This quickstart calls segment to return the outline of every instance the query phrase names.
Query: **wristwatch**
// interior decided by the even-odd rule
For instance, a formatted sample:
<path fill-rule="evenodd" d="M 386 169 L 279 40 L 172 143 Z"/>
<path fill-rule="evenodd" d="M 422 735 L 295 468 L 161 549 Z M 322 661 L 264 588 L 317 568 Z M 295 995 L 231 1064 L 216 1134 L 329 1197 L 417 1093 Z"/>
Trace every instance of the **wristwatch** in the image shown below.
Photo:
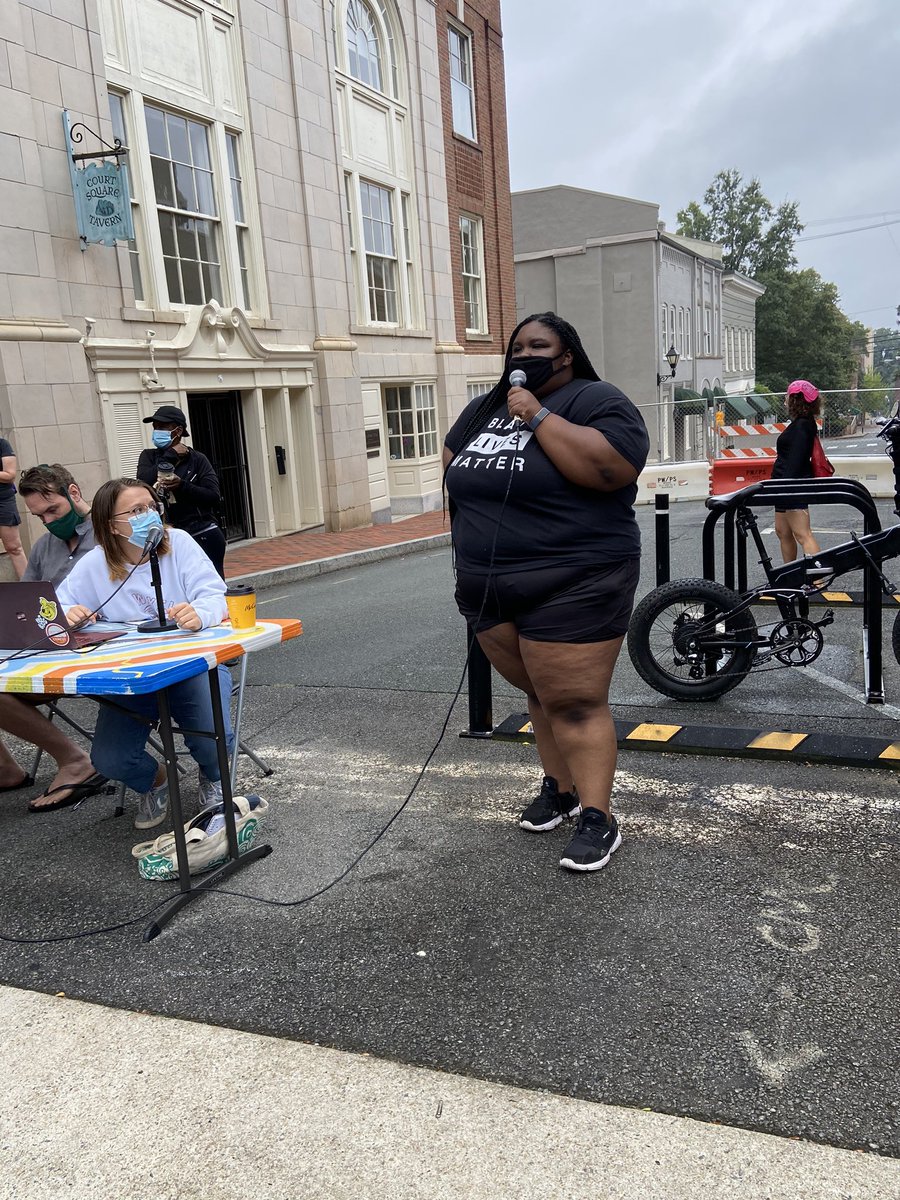
<path fill-rule="evenodd" d="M 527 423 L 529 427 L 532 431 L 536 431 L 541 422 L 550 414 L 550 410 L 543 405 L 534 416 Z"/>

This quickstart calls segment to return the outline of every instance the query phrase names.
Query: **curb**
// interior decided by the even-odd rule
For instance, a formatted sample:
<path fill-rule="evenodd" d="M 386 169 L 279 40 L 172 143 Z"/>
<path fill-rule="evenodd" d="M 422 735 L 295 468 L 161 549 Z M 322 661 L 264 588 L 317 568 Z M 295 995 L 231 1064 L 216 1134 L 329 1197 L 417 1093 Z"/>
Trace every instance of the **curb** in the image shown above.
<path fill-rule="evenodd" d="M 231 584 L 238 583 L 252 585 L 258 592 L 276 586 L 369 563 L 422 552 L 450 544 L 450 532 L 423 538 L 353 551 L 338 555 L 235 576 L 228 576 L 226 583 Z"/>
<path fill-rule="evenodd" d="M 623 749 L 782 761 L 788 760 L 810 764 L 876 768 L 894 770 L 900 769 L 900 742 L 881 736 L 837 736 L 823 733 L 720 726 L 694 726 L 615 720 L 618 748 Z M 512 714 L 494 729 L 490 737 L 497 740 L 534 743 L 528 714 Z"/>

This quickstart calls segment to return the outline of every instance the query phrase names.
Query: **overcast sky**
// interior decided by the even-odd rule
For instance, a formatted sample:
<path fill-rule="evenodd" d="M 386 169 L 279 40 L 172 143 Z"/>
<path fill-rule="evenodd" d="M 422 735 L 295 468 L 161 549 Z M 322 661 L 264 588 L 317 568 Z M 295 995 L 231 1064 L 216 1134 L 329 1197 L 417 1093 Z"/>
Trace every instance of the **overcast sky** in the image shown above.
<path fill-rule="evenodd" d="M 900 95 L 900 0 L 524 0 L 503 0 L 502 12 L 507 88 L 512 190 L 565 184 L 657 202 L 668 229 L 676 231 L 676 211 L 702 195 L 718 170 L 735 166 L 747 180 L 756 175 L 770 201 L 797 200 L 806 238 L 896 219 L 898 224 L 797 243 L 799 266 L 810 266 L 838 285 L 844 312 L 871 327 L 895 325 L 900 295 Z"/>

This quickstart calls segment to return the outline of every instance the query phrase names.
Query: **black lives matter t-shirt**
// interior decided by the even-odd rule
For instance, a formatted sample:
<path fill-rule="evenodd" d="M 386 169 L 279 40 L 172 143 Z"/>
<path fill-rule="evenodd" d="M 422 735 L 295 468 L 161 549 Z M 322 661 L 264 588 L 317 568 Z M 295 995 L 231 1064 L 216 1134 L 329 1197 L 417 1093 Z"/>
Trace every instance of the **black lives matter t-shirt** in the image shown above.
<path fill-rule="evenodd" d="M 588 566 L 634 558 L 640 554 L 640 535 L 633 509 L 637 488 L 635 484 L 607 493 L 574 485 L 556 468 L 540 446 L 537 436 L 524 425 L 517 429 L 504 404 L 482 431 L 461 446 L 464 429 L 483 397 L 478 397 L 469 404 L 447 434 L 446 445 L 455 455 L 446 475 L 447 492 L 453 503 L 452 533 L 458 569 L 477 573 L 489 570 L 491 551 L 499 520 L 500 526 L 493 562 L 495 571 L 505 572 L 556 566 Z M 612 384 L 575 379 L 542 400 L 543 405 L 569 422 L 600 430 L 616 451 L 639 472 L 645 464 L 650 442 L 638 409 Z M 508 485 L 510 492 L 504 509 L 503 503 Z"/>

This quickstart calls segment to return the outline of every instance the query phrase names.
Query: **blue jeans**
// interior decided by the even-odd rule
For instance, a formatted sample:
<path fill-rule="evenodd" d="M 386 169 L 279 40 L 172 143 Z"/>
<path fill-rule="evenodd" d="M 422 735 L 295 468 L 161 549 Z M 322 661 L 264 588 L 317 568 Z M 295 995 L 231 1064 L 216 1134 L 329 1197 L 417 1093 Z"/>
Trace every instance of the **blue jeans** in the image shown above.
<path fill-rule="evenodd" d="M 151 790 L 159 764 L 144 748 L 150 732 L 149 726 L 135 720 L 125 712 L 101 704 L 92 743 L 91 760 L 96 770 L 110 779 L 124 781 L 128 787 L 141 794 Z M 213 731 L 213 718 L 209 682 L 205 673 L 169 687 L 169 700 L 173 721 L 178 727 Z M 208 779 L 218 782 L 221 778 L 215 742 L 210 738 L 184 734 L 185 741 L 192 756 Z M 114 697 L 115 705 L 155 721 L 158 716 L 156 694 Z M 227 668 L 220 664 L 218 672 L 228 750 L 232 749 L 234 740 L 230 714 L 231 676 Z"/>

